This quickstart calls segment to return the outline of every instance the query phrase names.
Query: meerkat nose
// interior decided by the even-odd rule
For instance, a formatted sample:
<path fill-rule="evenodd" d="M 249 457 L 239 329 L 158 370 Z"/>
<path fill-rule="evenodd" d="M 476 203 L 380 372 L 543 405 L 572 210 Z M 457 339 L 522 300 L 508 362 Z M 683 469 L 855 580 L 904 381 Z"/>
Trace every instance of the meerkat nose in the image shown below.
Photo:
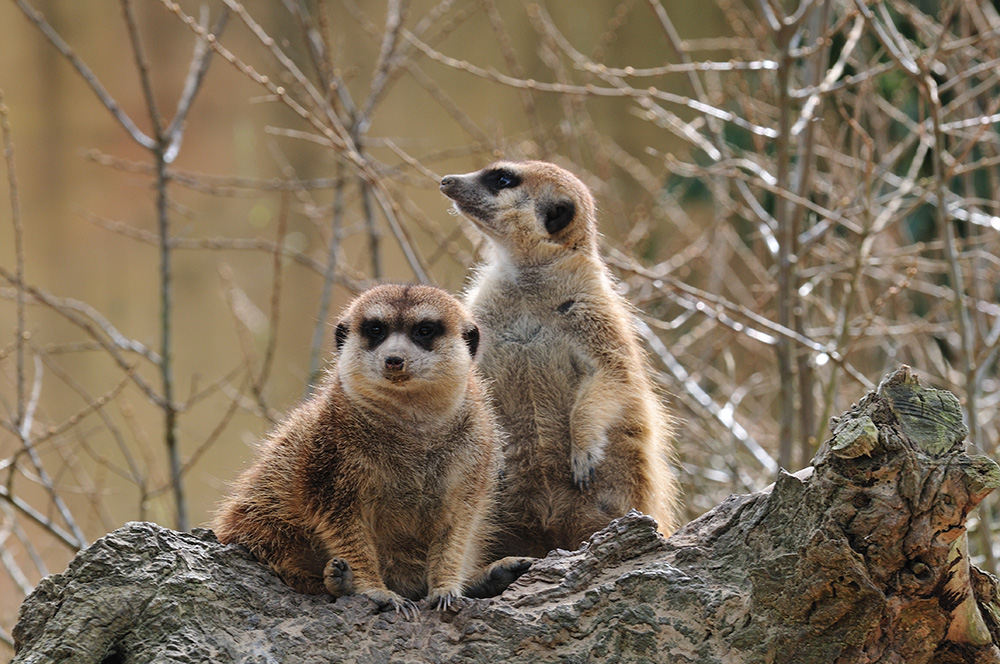
<path fill-rule="evenodd" d="M 403 369 L 405 362 L 403 358 L 396 356 L 387 356 L 384 361 L 386 369 L 390 371 L 400 371 Z"/>

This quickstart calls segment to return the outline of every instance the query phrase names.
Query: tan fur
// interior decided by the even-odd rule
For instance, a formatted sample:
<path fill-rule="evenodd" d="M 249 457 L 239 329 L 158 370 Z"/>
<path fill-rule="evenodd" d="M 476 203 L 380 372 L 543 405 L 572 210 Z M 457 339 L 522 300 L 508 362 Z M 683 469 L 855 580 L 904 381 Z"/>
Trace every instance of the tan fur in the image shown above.
<path fill-rule="evenodd" d="M 237 479 L 230 496 L 222 503 L 213 526 L 221 542 L 241 544 L 272 567 L 289 586 L 303 593 L 343 595 L 358 592 L 409 615 L 416 611 L 412 601 L 428 595 L 431 603 L 445 609 L 477 575 L 495 573 L 496 565 L 482 572 L 485 544 L 494 527 L 488 520 L 494 508 L 500 451 L 496 424 L 473 363 L 479 333 L 463 306 L 446 292 L 427 286 L 378 286 L 363 293 L 350 305 L 337 328 L 338 354 L 316 394 L 295 410 L 264 444 L 255 463 Z M 381 325 L 384 337 L 376 343 L 375 324 Z M 431 329 L 438 330 L 429 341 L 419 336 Z"/>
<path fill-rule="evenodd" d="M 479 367 L 489 381 L 500 421 L 508 434 L 501 502 L 509 538 L 502 553 L 539 556 L 553 548 L 575 548 L 592 533 L 633 508 L 654 516 L 665 535 L 675 528 L 677 490 L 667 462 L 671 452 L 669 418 L 656 395 L 627 302 L 615 291 L 611 276 L 598 251 L 595 206 L 590 190 L 575 176 L 552 163 L 530 162 L 499 162 L 477 172 L 443 177 L 441 189 L 490 241 L 491 255 L 476 275 L 465 299 L 484 334 Z"/>

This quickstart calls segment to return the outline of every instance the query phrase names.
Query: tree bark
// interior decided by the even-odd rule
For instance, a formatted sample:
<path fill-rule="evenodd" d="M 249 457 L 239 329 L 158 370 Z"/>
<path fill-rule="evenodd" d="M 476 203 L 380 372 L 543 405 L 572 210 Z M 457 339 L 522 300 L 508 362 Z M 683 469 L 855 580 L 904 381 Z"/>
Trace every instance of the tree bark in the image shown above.
<path fill-rule="evenodd" d="M 649 518 L 635 512 L 615 521 L 576 551 L 553 551 L 499 597 L 485 600 L 463 599 L 444 614 L 425 607 L 415 621 L 380 611 L 365 597 L 332 598 L 296 594 L 240 548 L 220 545 L 209 530 L 179 533 L 148 523 L 132 523 L 104 537 L 79 555 L 64 573 L 44 579 L 22 606 L 15 632 L 17 664 L 52 662 L 298 662 L 359 661 L 463 662 L 646 661 L 705 663 L 1000 663 L 1000 583 L 969 564 L 965 522 L 971 510 L 1000 483 L 1000 467 L 988 458 L 966 456 L 960 406 L 952 394 L 920 386 L 905 366 L 832 423 L 833 434 L 814 458 L 814 466 L 754 494 L 734 496 L 664 541 Z"/>

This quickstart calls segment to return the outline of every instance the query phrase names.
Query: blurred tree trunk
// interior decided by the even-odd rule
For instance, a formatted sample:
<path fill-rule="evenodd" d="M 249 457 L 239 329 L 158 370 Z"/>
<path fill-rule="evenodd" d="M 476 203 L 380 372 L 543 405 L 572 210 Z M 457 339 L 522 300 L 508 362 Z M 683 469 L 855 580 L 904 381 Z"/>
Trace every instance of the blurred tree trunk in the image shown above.
<path fill-rule="evenodd" d="M 965 427 L 957 400 L 950 393 L 921 387 L 905 366 L 834 421 L 834 435 L 821 448 L 812 467 L 795 475 L 782 474 L 774 485 L 754 494 L 734 496 L 664 541 L 649 518 L 632 512 L 595 535 L 578 552 L 554 551 L 498 599 L 461 601 L 451 613 L 424 610 L 415 622 L 377 611 L 368 599 L 297 595 L 237 547 L 220 546 L 209 531 L 178 533 L 145 523 L 133 523 L 106 536 L 78 556 L 65 573 L 43 580 L 24 604 L 14 635 L 19 648 L 14 662 L 283 661 L 609 661 L 829 663 L 833 662 L 1000 663 L 1000 595 L 997 580 L 970 565 L 964 524 L 971 510 L 1000 483 L 1000 468 L 991 460 L 964 454 Z"/>

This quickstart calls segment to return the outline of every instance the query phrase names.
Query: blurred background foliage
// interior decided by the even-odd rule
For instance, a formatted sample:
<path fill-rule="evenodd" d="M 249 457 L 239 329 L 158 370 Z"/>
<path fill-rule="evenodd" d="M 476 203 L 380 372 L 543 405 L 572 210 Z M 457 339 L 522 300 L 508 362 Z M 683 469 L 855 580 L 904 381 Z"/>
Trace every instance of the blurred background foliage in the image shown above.
<path fill-rule="evenodd" d="M 581 175 L 599 199 L 605 254 L 637 310 L 655 370 L 677 420 L 677 471 L 684 488 L 685 520 L 699 515 L 733 492 L 760 490 L 779 470 L 803 468 L 827 434 L 827 424 L 900 362 L 910 364 L 928 383 L 955 392 L 968 410 L 973 450 L 995 456 L 998 439 L 1000 165 L 1000 20 L 995 3 L 816 0 L 509 2 L 478 0 L 217 2 L 16 0 L 0 4 L 0 66 L 7 178 L 0 207 L 0 606 L 0 640 L 8 645 L 18 602 L 43 575 L 61 570 L 77 549 L 128 520 L 147 519 L 182 529 L 205 524 L 225 487 L 280 415 L 305 395 L 330 348 L 330 325 L 353 294 L 375 280 L 432 282 L 459 293 L 482 243 L 437 191 L 440 175 L 477 169 L 499 157 L 552 159 Z M 994 570 L 993 501 L 973 521 L 975 562 Z"/>

